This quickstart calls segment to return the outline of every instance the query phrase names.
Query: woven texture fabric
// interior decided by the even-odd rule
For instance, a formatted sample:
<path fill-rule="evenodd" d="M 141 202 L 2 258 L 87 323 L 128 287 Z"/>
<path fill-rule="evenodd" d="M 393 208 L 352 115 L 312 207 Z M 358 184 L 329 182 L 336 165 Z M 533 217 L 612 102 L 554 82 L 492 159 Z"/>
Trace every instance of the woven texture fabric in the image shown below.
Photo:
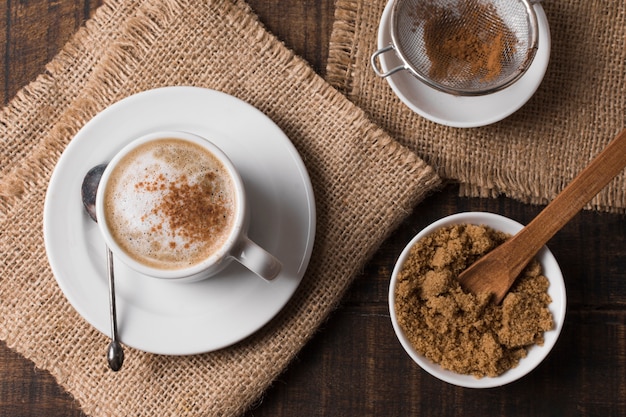
<path fill-rule="evenodd" d="M 374 125 L 359 108 L 330 86 L 305 63 L 262 27 L 249 7 L 243 1 L 113 0 L 106 2 L 48 66 L 46 72 L 20 92 L 0 114 L 0 244 L 2 260 L 0 283 L 0 339 L 47 371 L 78 400 L 85 413 L 95 416 L 224 416 L 242 413 L 260 396 L 336 306 L 351 281 L 381 243 L 423 197 L 441 183 L 433 169 Z M 127 349 L 124 367 L 118 374 L 108 370 L 104 354 L 109 341 L 75 312 L 58 287 L 47 261 L 42 233 L 42 214 L 47 183 L 59 157 L 78 130 L 101 110 L 130 94 L 168 85 L 190 85 L 223 91 L 253 104 L 276 122 L 293 142 L 308 167 L 316 198 L 317 236 L 309 268 L 294 297 L 275 319 L 244 341 L 219 351 L 191 356 L 163 356 Z M 76 201 L 67 204 L 80 204 L 78 189 Z"/>
<path fill-rule="evenodd" d="M 397 98 L 386 81 L 376 76 L 370 65 L 370 57 L 377 49 L 377 34 L 386 0 L 338 0 L 327 66 L 327 80 L 368 113 L 372 119 L 401 143 L 413 150 L 436 169 L 440 176 L 461 183 L 461 194 L 473 196 L 493 196 L 502 194 L 528 203 L 548 203 L 617 134 L 626 126 L 626 3 L 622 1 L 602 0 L 580 1 L 576 0 L 546 1 L 542 3 L 550 26 L 552 46 L 549 65 L 543 81 L 535 95 L 516 113 L 495 124 L 478 128 L 464 129 L 438 125 L 413 112 Z M 592 201 L 588 208 L 623 212 L 626 208 L 626 172 L 619 176 Z"/>

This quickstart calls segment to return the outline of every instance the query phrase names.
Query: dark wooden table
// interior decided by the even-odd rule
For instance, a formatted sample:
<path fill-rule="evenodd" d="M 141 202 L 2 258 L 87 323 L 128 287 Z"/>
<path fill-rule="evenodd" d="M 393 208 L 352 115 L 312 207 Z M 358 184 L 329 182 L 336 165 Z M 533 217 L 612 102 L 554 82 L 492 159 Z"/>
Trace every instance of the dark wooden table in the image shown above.
<path fill-rule="evenodd" d="M 404 352 L 394 336 L 387 307 L 388 279 L 395 260 L 411 237 L 430 222 L 451 213 L 472 210 L 493 211 L 527 223 L 540 211 L 540 207 L 526 205 L 507 199 L 460 199 L 455 185 L 449 185 L 423 202 L 384 244 L 356 280 L 341 305 L 247 416 L 410 416 L 480 415 L 521 416 L 626 416 L 626 217 L 621 215 L 585 212 L 579 215 L 550 241 L 549 245 L 562 267 L 568 292 L 568 310 L 563 332 L 551 355 L 531 374 L 505 387 L 483 390 L 458 388 L 436 380 L 417 367 Z M 1 0 L 0 8 L 0 93 L 5 105 L 22 86 L 34 79 L 48 62 L 99 4 L 101 0 Z M 78 405 L 50 376 L 0 342 L 0 416 L 84 416 Z M 265 25 L 323 75 L 334 10 L 333 0 L 249 0 Z"/>

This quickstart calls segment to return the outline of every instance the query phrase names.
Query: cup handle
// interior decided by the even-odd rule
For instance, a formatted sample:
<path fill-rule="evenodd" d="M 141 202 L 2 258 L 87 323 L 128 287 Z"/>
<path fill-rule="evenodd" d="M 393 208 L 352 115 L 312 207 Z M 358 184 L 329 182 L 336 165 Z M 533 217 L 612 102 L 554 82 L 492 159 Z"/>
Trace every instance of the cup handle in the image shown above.
<path fill-rule="evenodd" d="M 243 236 L 237 250 L 233 255 L 236 260 L 244 266 L 265 280 L 270 281 L 277 277 L 282 267 L 282 263 L 271 254 L 251 240 L 247 236 Z"/>

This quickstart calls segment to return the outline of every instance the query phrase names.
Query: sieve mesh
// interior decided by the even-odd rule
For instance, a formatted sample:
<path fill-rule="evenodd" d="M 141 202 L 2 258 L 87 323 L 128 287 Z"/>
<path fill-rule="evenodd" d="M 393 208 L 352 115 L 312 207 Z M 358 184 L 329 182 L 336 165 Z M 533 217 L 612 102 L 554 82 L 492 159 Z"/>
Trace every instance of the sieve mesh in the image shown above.
<path fill-rule="evenodd" d="M 397 53 L 412 73 L 435 88 L 457 94 L 482 94 L 503 88 L 516 80 L 524 73 L 532 61 L 537 47 L 537 24 L 534 10 L 527 0 L 396 0 L 392 11 L 391 34 Z"/>

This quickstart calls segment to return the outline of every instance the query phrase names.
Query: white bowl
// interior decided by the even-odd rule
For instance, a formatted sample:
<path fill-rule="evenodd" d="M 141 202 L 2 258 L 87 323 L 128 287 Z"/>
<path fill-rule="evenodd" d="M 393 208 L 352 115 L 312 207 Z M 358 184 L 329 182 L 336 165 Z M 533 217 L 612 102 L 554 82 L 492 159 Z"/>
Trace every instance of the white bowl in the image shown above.
<path fill-rule="evenodd" d="M 544 342 L 542 346 L 534 345 L 529 348 L 528 355 L 520 360 L 517 366 L 496 377 L 489 377 L 477 378 L 471 375 L 460 374 L 444 369 L 417 352 L 410 343 L 397 322 L 394 301 L 394 296 L 398 275 L 409 253 L 411 247 L 420 239 L 443 227 L 458 224 L 467 224 L 484 225 L 509 234 L 514 234 L 524 227 L 520 223 L 500 215 L 486 212 L 466 212 L 452 215 L 441 219 L 433 223 L 418 233 L 404 249 L 395 265 L 390 282 L 389 293 L 389 309 L 394 330 L 402 346 L 412 359 L 423 369 L 440 380 L 459 386 L 471 388 L 486 388 L 504 385 L 519 379 L 537 367 L 548 354 L 555 344 L 563 326 L 566 309 L 566 292 L 562 274 L 556 259 L 545 245 L 536 256 L 542 267 L 544 274 L 550 282 L 548 293 L 552 300 L 549 308 L 554 318 L 554 328 L 544 333 Z"/>

